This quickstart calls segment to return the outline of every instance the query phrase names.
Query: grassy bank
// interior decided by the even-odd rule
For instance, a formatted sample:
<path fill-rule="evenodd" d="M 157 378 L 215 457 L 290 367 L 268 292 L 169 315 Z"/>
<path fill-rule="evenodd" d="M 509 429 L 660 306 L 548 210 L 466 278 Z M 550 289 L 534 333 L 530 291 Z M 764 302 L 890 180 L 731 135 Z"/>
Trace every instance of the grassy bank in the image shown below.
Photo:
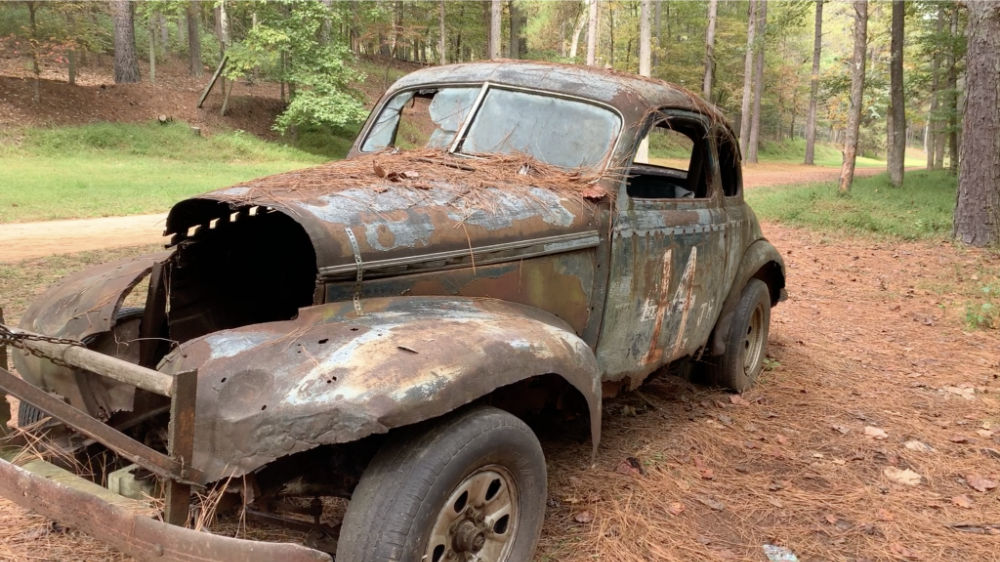
<path fill-rule="evenodd" d="M 217 133 L 209 137 L 195 137 L 185 123 L 101 124 L 45 129 L 27 129 L 5 134 L 0 143 L 0 223 L 67 218 L 125 215 L 166 211 L 178 199 L 256 177 L 317 164 L 328 157 L 266 141 L 239 131 Z"/>
<path fill-rule="evenodd" d="M 886 174 L 855 179 L 851 193 L 845 196 L 838 195 L 836 185 L 831 183 L 796 185 L 754 189 L 747 192 L 747 199 L 761 218 L 820 229 L 906 239 L 947 238 L 951 231 L 957 179 L 946 171 L 908 171 L 902 187 L 893 189 Z"/>

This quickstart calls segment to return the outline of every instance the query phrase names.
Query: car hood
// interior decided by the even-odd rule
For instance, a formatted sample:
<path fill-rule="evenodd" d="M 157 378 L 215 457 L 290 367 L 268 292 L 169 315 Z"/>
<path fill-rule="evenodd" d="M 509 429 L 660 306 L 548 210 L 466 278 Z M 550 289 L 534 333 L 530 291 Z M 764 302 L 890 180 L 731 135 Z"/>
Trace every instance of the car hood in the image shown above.
<path fill-rule="evenodd" d="M 568 235 L 594 233 L 597 210 L 608 203 L 607 178 L 567 171 L 519 157 L 462 158 L 438 152 L 425 151 L 413 153 L 367 155 L 262 178 L 186 200 L 174 206 L 167 220 L 167 231 L 175 245 L 201 229 L 213 229 L 217 221 L 251 220 L 256 214 L 276 212 L 286 215 L 300 225 L 312 242 L 320 275 L 353 272 L 359 263 L 386 263 L 415 255 L 457 252 Z"/>

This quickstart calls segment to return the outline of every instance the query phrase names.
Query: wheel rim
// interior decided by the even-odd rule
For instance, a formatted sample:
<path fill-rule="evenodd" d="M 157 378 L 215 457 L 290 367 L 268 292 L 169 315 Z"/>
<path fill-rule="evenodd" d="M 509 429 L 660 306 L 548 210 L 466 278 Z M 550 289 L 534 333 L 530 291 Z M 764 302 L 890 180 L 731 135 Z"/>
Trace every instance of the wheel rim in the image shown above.
<path fill-rule="evenodd" d="M 426 553 L 423 559 L 429 562 L 458 561 L 490 562 L 508 559 L 516 534 L 518 521 L 517 502 L 517 490 L 512 477 L 505 468 L 495 465 L 490 465 L 479 469 L 464 478 L 455 488 L 439 512 L 431 531 Z"/>
<path fill-rule="evenodd" d="M 746 328 L 746 335 L 743 342 L 744 354 L 744 373 L 748 376 L 754 376 L 757 372 L 763 360 L 763 351 L 766 338 L 766 329 L 764 315 L 763 305 L 759 304 L 753 310 Z"/>

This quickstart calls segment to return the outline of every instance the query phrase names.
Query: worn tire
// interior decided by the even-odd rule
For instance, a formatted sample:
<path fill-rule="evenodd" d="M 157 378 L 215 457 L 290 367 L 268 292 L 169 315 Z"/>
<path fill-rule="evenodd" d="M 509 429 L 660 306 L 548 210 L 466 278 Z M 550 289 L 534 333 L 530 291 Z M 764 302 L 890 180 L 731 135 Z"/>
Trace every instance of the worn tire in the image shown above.
<path fill-rule="evenodd" d="M 541 530 L 546 502 L 546 470 L 543 453 L 537 438 L 529 427 L 513 415 L 493 407 L 475 407 L 445 418 L 438 423 L 420 429 L 400 432 L 384 445 L 369 464 L 353 494 L 344 518 L 335 560 L 354 562 L 434 562 L 445 559 L 448 549 L 474 549 L 478 543 L 483 560 L 523 561 L 531 559 Z M 507 518 L 489 512 L 501 503 L 509 506 Z M 484 501 L 470 499 L 482 494 Z M 483 517 L 478 523 L 470 518 Z M 440 531 L 449 527 L 455 531 Z"/>
<path fill-rule="evenodd" d="M 18 411 L 18 419 L 17 423 L 18 427 L 24 427 L 36 423 L 49 415 L 30 404 L 20 400 Z M 115 317 L 115 326 L 125 321 L 129 321 L 137 319 L 141 321 L 144 312 L 144 308 L 134 307 L 122 307 L 117 313 Z"/>
<path fill-rule="evenodd" d="M 766 283 L 759 279 L 751 279 L 744 287 L 725 336 L 725 352 L 709 363 L 709 376 L 713 383 L 739 392 L 743 392 L 753 386 L 763 369 L 769 326 L 771 302 L 769 289 Z"/>

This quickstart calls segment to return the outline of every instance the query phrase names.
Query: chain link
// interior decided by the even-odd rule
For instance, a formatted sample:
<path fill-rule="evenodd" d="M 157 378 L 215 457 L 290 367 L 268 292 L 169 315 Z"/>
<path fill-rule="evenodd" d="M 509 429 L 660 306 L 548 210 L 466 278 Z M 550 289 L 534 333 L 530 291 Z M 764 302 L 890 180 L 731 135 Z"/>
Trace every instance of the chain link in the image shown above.
<path fill-rule="evenodd" d="M 20 349 L 30 354 L 42 359 L 46 359 L 58 366 L 72 368 L 72 366 L 60 358 L 44 353 L 25 344 L 26 341 L 33 341 L 75 346 L 84 347 L 84 344 L 78 340 L 15 332 L 3 324 L 0 324 L 0 346 L 8 345 L 14 348 Z"/>

